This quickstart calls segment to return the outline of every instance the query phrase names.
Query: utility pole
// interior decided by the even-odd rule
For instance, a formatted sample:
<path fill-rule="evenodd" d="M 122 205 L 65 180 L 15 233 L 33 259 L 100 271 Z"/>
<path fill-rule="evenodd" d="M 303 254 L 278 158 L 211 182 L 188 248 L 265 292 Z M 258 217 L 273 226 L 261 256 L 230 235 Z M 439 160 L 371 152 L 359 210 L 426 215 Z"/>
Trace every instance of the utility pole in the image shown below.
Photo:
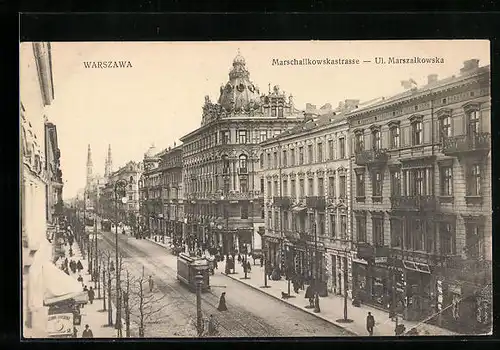
<path fill-rule="evenodd" d="M 196 288 L 196 300 L 197 322 L 197 329 L 198 337 L 202 337 L 203 331 L 202 309 L 201 308 L 201 289 L 203 282 L 203 276 L 201 272 L 197 272 L 199 273 L 195 276 Z"/>
<path fill-rule="evenodd" d="M 315 267 L 316 275 L 314 279 L 314 291 L 315 299 L 314 308 L 313 312 L 317 313 L 320 312 L 319 301 L 319 263 L 318 258 L 317 237 L 317 226 L 315 222 L 314 227 L 314 232 L 315 254 Z"/>

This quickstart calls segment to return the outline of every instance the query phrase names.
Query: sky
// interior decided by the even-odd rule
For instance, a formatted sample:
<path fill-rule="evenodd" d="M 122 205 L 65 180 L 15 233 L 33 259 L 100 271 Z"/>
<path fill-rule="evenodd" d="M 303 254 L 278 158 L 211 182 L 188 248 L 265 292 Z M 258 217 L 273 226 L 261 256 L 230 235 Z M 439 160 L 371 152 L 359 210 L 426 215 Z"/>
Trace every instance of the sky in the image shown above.
<path fill-rule="evenodd" d="M 62 42 L 51 43 L 55 98 L 48 110 L 49 120 L 57 124 L 59 147 L 61 151 L 61 165 L 65 184 L 64 199 L 72 198 L 85 185 L 87 148 L 91 144 L 94 173 L 103 174 L 108 145 L 111 144 L 114 170 L 130 161 L 140 161 L 152 143 L 160 150 L 180 143 L 179 139 L 200 126 L 202 109 L 207 94 L 214 103 L 218 99 L 220 86 L 228 81 L 228 74 L 238 50 L 245 59 L 250 78 L 263 94 L 270 86 L 279 85 L 282 91 L 293 95 L 296 108 L 305 109 L 305 103 L 315 104 L 318 108 L 329 102 L 335 108 L 344 99 L 357 99 L 365 101 L 402 92 L 401 81 L 412 78 L 419 85 L 424 85 L 429 74 L 438 74 L 440 79 L 458 74 L 464 60 L 478 58 L 481 66 L 490 64 L 489 41 L 448 40 L 444 41 L 356 41 L 244 42 L 85 42 L 78 43 Z M 273 59 L 295 59 L 347 58 L 371 61 L 360 65 L 280 66 L 272 64 Z M 391 57 L 439 57 L 444 59 L 445 64 L 374 64 L 374 57 Z M 84 61 L 130 61 L 132 68 L 99 69 L 84 68 Z"/>

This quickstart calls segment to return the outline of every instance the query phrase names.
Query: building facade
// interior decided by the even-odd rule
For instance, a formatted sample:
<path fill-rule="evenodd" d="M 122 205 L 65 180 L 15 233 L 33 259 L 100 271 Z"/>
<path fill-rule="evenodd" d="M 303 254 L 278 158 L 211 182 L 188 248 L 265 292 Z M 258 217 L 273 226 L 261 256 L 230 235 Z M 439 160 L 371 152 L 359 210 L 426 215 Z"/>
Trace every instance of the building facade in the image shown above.
<path fill-rule="evenodd" d="M 23 43 L 20 47 L 20 143 L 20 181 L 21 209 L 20 218 L 22 250 L 22 305 L 23 337 L 43 337 L 47 335 L 45 327 L 49 308 L 44 305 L 44 293 L 47 287 L 42 267 L 53 259 L 53 226 L 56 222 L 57 213 L 55 209 L 60 199 L 59 195 L 62 190 L 62 174 L 59 169 L 59 154 L 55 127 L 51 128 L 48 122 L 46 107 L 50 105 L 54 98 L 54 89 L 52 77 L 51 48 L 49 43 Z"/>
<path fill-rule="evenodd" d="M 260 235 L 256 232 L 264 225 L 260 205 L 260 184 L 258 179 L 260 142 L 293 126 L 303 119 L 303 113 L 295 109 L 292 96 L 287 97 L 277 86 L 267 94 L 261 94 L 258 87 L 250 80 L 245 60 L 239 53 L 233 62 L 228 81 L 221 87 L 219 100 L 214 104 L 206 95 L 200 127 L 182 138 L 183 179 L 185 199 L 185 215 L 184 234 L 185 242 L 192 251 L 196 248 L 220 248 L 223 254 L 231 254 L 237 251 L 261 249 Z"/>
<path fill-rule="evenodd" d="M 148 236 L 153 235 L 159 235 L 163 233 L 165 223 L 163 219 L 163 203 L 162 194 L 163 190 L 162 175 L 162 170 L 160 166 L 162 152 L 159 152 L 153 144 L 144 155 L 143 164 L 143 172 L 139 181 L 139 224 L 142 233 Z"/>
<path fill-rule="evenodd" d="M 171 242 L 176 246 L 182 246 L 182 230 L 184 215 L 183 188 L 182 177 L 182 146 L 175 146 L 175 143 L 173 148 L 170 147 L 160 154 L 160 159 L 161 179 L 163 188 L 162 192 L 163 208 L 163 218 L 164 222 L 163 229 L 164 236 L 168 237 Z"/>
<path fill-rule="evenodd" d="M 319 281 L 319 295 L 325 295 L 329 292 L 342 294 L 346 291 L 345 284 L 350 286 L 351 246 L 350 220 L 351 216 L 349 142 L 348 126 L 345 113 L 358 105 L 360 101 L 348 100 L 334 110 L 323 107 L 319 111 L 306 109 L 307 120 L 298 126 L 262 143 L 262 151 L 260 157 L 260 182 L 264 197 L 265 207 L 264 211 L 265 225 L 264 242 L 267 260 L 273 266 L 300 276 L 309 283 L 313 280 Z"/>
<path fill-rule="evenodd" d="M 479 329 L 491 320 L 491 219 L 490 84 L 490 67 L 479 67 L 478 60 L 469 60 L 464 63 L 459 75 L 439 80 L 435 74 L 429 76 L 427 84 L 419 88 L 409 86 L 405 92 L 357 109 L 348 114 L 353 152 L 352 156 L 353 212 L 352 229 L 355 245 L 352 275 L 354 292 L 363 302 L 400 313 L 408 320 L 421 320 L 439 312 L 436 322 L 462 332 L 471 332 L 471 319 Z"/>

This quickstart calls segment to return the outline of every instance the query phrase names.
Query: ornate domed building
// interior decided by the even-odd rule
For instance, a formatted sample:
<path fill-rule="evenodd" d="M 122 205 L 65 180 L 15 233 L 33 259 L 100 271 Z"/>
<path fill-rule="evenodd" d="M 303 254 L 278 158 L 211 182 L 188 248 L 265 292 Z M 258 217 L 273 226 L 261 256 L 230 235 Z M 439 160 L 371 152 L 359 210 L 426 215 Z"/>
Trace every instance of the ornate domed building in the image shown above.
<path fill-rule="evenodd" d="M 232 63 L 227 83 L 221 85 L 217 103 L 212 102 L 206 95 L 202 111 L 201 127 L 181 138 L 183 145 L 183 181 L 186 199 L 185 206 L 184 241 L 191 250 L 198 248 L 219 248 L 225 255 L 241 250 L 258 251 L 262 249 L 259 228 L 264 226 L 261 214 L 263 207 L 262 191 L 263 187 L 257 174 L 263 164 L 259 164 L 260 150 L 259 143 L 278 134 L 300 123 L 304 117 L 304 113 L 294 108 L 292 95 L 288 96 L 276 85 L 271 92 L 271 84 L 267 94 L 263 94 L 250 78 L 250 73 L 244 58 L 239 51 Z"/>

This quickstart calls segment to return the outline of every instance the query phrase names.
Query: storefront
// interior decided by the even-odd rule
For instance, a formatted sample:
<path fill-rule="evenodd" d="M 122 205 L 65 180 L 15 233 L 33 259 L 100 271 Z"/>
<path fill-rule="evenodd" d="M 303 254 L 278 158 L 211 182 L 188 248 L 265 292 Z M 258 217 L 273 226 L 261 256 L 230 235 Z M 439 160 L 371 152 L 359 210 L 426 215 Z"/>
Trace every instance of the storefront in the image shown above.
<path fill-rule="evenodd" d="M 237 248 L 239 252 L 243 252 L 246 247 L 247 251 L 251 251 L 252 241 L 252 233 L 253 235 L 252 229 L 242 229 L 238 230 L 238 246 Z"/>
<path fill-rule="evenodd" d="M 266 235 L 263 237 L 265 242 L 266 250 L 267 250 L 266 261 L 270 263 L 273 266 L 279 266 L 281 261 L 280 252 L 280 242 L 279 238 L 272 236 Z"/>
<path fill-rule="evenodd" d="M 415 320 L 416 321 L 432 315 L 435 311 L 433 307 L 435 304 L 433 297 L 432 277 L 430 268 L 427 264 L 408 261 L 402 261 L 405 269 L 406 293 L 406 319 L 411 321 Z"/>

